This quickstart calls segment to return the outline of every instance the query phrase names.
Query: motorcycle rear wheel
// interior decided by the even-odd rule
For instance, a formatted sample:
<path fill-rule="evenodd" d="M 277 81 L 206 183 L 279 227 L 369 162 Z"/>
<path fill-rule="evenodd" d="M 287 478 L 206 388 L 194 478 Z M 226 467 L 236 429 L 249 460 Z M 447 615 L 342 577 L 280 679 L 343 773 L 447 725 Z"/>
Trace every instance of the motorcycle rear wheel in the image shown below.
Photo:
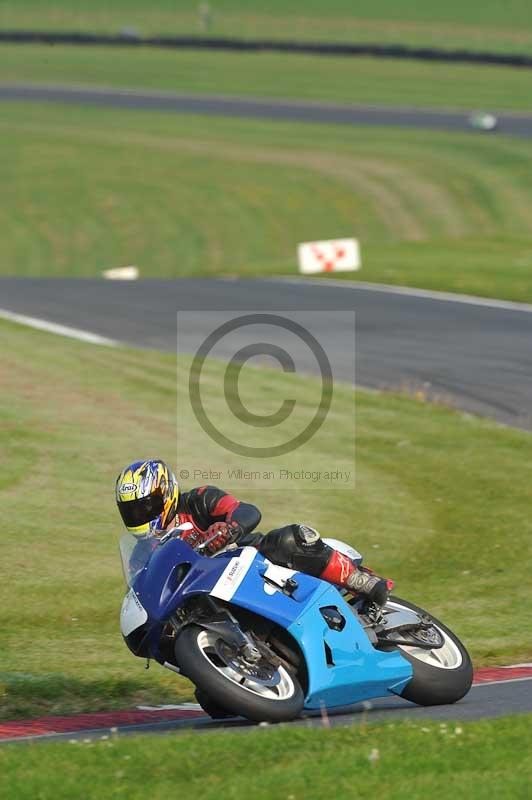
<path fill-rule="evenodd" d="M 414 703 L 424 706 L 451 704 L 456 702 L 465 696 L 471 688 L 473 677 L 473 668 L 468 652 L 457 636 L 440 621 L 427 612 L 411 603 L 397 597 L 391 596 L 387 604 L 387 608 L 405 608 L 416 612 L 429 618 L 444 639 L 444 645 L 440 648 L 431 650 L 401 645 L 397 647 L 401 653 L 412 665 L 413 677 L 400 695 Z"/>
<path fill-rule="evenodd" d="M 175 649 L 176 660 L 183 674 L 191 680 L 201 691 L 207 695 L 216 707 L 257 722 L 279 722 L 291 720 L 298 716 L 303 709 L 304 701 L 303 691 L 295 675 L 282 664 L 271 665 L 272 680 L 253 680 L 253 675 L 245 675 L 245 668 L 241 671 L 236 667 L 234 658 L 224 658 L 223 651 L 219 646 L 222 641 L 218 635 L 197 625 L 189 625 L 181 632 L 176 642 Z"/>

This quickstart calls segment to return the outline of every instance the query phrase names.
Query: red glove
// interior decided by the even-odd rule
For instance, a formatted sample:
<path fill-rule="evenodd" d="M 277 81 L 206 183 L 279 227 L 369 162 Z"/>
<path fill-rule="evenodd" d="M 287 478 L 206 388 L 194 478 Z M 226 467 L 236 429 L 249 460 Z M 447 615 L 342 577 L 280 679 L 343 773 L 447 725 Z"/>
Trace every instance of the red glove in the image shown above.
<path fill-rule="evenodd" d="M 236 540 L 241 531 L 241 527 L 235 522 L 231 523 L 221 522 L 215 522 L 207 530 L 205 539 L 207 540 L 216 534 L 218 534 L 206 547 L 207 552 L 212 555 L 219 551 L 232 541 Z"/>

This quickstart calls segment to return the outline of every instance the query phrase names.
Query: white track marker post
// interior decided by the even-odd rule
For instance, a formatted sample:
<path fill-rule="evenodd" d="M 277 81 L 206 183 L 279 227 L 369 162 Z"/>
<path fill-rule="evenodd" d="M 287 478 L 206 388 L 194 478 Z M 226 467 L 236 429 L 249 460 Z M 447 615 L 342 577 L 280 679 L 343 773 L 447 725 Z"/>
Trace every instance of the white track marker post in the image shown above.
<path fill-rule="evenodd" d="M 353 271 L 360 269 L 361 265 L 360 249 L 358 239 L 337 239 L 302 243 L 298 245 L 298 260 L 300 273 L 307 274 L 313 274 L 322 272 Z"/>
<path fill-rule="evenodd" d="M 125 266 L 127 267 L 114 268 L 104 271 L 103 274 L 104 278 L 112 280 L 136 280 L 139 276 L 139 269 L 135 266 Z"/>

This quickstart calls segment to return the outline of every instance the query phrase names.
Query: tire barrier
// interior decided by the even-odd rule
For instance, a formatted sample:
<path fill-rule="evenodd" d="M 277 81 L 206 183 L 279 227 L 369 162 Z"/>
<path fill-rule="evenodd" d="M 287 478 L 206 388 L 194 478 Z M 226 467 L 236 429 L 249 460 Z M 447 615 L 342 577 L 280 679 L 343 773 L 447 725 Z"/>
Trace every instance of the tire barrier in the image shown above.
<path fill-rule="evenodd" d="M 253 40 L 234 38 L 182 36 L 164 36 L 142 37 L 132 31 L 119 34 L 101 34 L 78 32 L 30 31 L 6 30 L 0 32 L 0 43 L 25 44 L 73 45 L 84 46 L 153 47 L 175 49 L 192 49 L 241 52 L 277 52 L 357 57 L 368 56 L 379 58 L 420 60 L 425 61 L 467 63 L 483 65 L 494 65 L 527 68 L 532 68 L 532 55 L 462 50 L 449 50 L 427 47 L 414 47 L 396 44 L 387 45 L 285 41 L 277 40 Z"/>

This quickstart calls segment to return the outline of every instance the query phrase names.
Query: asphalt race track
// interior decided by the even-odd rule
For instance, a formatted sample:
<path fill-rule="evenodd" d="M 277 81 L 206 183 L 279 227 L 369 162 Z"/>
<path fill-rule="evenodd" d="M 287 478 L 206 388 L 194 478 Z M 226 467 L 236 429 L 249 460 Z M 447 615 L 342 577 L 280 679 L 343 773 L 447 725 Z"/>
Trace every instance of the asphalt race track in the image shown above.
<path fill-rule="evenodd" d="M 131 282 L 94 280 L 0 278 L 0 309 L 14 312 L 92 332 L 130 345 L 176 352 L 177 310 L 197 311 L 199 327 L 211 311 L 325 311 L 327 341 L 333 345 L 336 379 L 353 381 L 353 338 L 345 329 L 345 311 L 354 310 L 356 322 L 356 383 L 367 387 L 415 392 L 472 413 L 492 417 L 503 423 L 532 430 L 532 307 L 509 303 L 477 304 L 450 299 L 449 295 L 428 295 L 349 282 L 288 280 L 151 280 Z M 186 333 L 179 350 L 187 351 Z M 308 364 L 309 372 L 317 368 L 313 361 Z"/>
<path fill-rule="evenodd" d="M 532 711 L 531 678 L 509 682 L 473 686 L 470 692 L 462 701 L 453 705 L 426 707 L 416 706 L 400 698 L 382 698 L 333 713 L 329 712 L 326 717 L 316 715 L 284 724 L 299 727 L 337 727 L 380 722 L 393 722 L 408 719 L 422 724 L 426 720 L 445 722 L 474 720 L 482 718 L 491 718 Z M 243 732 L 257 725 L 241 718 L 235 718 L 218 722 L 206 717 L 156 722 L 118 727 L 121 735 L 154 733 L 159 734 L 177 733 L 190 731 L 205 733 L 226 729 Z M 12 742 L 63 740 L 108 738 L 117 730 L 102 727 L 71 732 L 27 736 L 14 739 L 3 738 L 0 744 Z"/>
<path fill-rule="evenodd" d="M 411 108 L 375 107 L 355 106 L 314 102 L 268 100 L 251 98 L 210 96 L 206 95 L 182 95 L 165 92 L 58 86 L 0 83 L 0 100 L 9 101 L 64 103 L 78 105 L 93 105 L 117 108 L 236 117 L 242 117 L 286 121 L 354 125 L 395 126 L 454 131 L 472 131 L 468 112 L 425 110 Z M 528 137 L 532 136 L 532 115 L 504 112 L 496 114 L 498 121 L 497 131 L 509 135 Z"/>

